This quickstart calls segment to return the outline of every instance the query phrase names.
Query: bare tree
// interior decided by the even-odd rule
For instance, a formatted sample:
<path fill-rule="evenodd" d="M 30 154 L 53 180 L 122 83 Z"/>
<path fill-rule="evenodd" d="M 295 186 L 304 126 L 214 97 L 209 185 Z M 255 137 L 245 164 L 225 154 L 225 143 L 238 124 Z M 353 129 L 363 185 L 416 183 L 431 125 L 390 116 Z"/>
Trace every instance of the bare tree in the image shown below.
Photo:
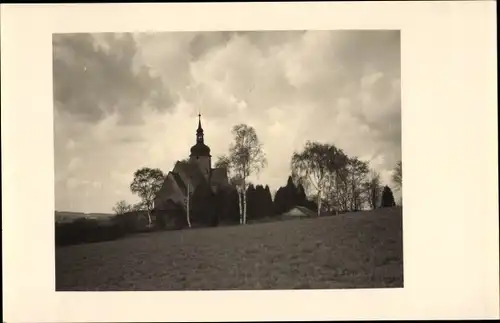
<path fill-rule="evenodd" d="M 329 173 L 328 178 L 327 184 L 325 189 L 328 200 L 326 202 L 330 207 L 330 211 L 335 211 L 336 215 L 341 210 L 347 210 L 349 207 L 350 198 L 349 185 L 349 175 L 347 167 L 347 157 L 341 165 Z"/>
<path fill-rule="evenodd" d="M 151 214 L 154 204 L 154 200 L 157 193 L 160 189 L 164 181 L 165 175 L 160 169 L 156 168 L 154 169 L 145 167 L 138 170 L 134 173 L 134 178 L 131 184 L 130 183 L 130 188 L 133 193 L 138 194 L 141 199 L 140 205 L 147 211 L 148 217 L 148 225 L 151 226 L 152 225 Z"/>
<path fill-rule="evenodd" d="M 133 206 L 129 204 L 124 200 L 120 200 L 113 208 L 113 212 L 118 215 L 120 215 L 128 212 L 131 211 Z"/>
<path fill-rule="evenodd" d="M 380 198 L 382 189 L 380 179 L 380 174 L 373 170 L 370 173 L 370 177 L 368 181 L 365 185 L 366 199 L 371 209 L 376 209 L 379 203 Z"/>
<path fill-rule="evenodd" d="M 347 169 L 347 185 L 349 200 L 349 209 L 355 211 L 360 210 L 363 203 L 362 195 L 364 186 L 367 181 L 367 177 L 369 173 L 369 168 L 368 163 L 360 160 L 357 157 L 349 158 Z"/>
<path fill-rule="evenodd" d="M 392 179 L 398 190 L 401 190 L 402 186 L 402 161 L 398 161 L 394 170 L 393 171 L 392 175 Z"/>
<path fill-rule="evenodd" d="M 326 175 L 326 179 L 324 185 L 321 196 L 321 204 L 322 208 L 329 212 L 333 212 L 338 213 L 338 211 L 341 207 L 342 203 L 342 197 L 343 183 L 338 180 L 340 176 L 336 173 L 330 170 Z M 315 198 L 320 198 L 317 194 Z"/>
<path fill-rule="evenodd" d="M 229 156 L 226 158 L 219 158 L 219 165 L 226 163 L 227 167 L 235 174 L 232 177 L 233 183 L 237 184 L 238 190 L 242 199 L 240 203 L 240 215 L 242 224 L 246 224 L 246 191 L 249 184 L 247 179 L 250 175 L 258 172 L 267 165 L 267 160 L 261 144 L 254 128 L 244 124 L 238 124 L 233 127 L 232 132 L 235 141 L 231 144 L 229 151 Z"/>
<path fill-rule="evenodd" d="M 393 169 L 392 177 L 392 181 L 393 181 L 395 185 L 395 189 L 399 191 L 400 193 L 400 200 L 399 202 L 401 206 L 402 204 L 402 161 L 398 161 L 394 170 Z"/>

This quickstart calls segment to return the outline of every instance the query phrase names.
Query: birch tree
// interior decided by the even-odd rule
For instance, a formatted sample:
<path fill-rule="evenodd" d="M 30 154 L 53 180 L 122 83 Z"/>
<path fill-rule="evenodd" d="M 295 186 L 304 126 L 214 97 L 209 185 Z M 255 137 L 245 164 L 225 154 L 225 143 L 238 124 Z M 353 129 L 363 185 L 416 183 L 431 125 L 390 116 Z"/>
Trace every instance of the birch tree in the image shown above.
<path fill-rule="evenodd" d="M 381 196 L 382 186 L 381 188 L 380 174 L 373 170 L 370 173 L 370 177 L 368 182 L 365 185 L 365 190 L 368 204 L 372 209 L 376 209 L 378 205 Z"/>
<path fill-rule="evenodd" d="M 192 194 L 190 182 L 188 181 L 186 190 L 187 190 L 185 199 L 186 209 L 186 218 L 188 225 L 189 228 L 191 228 L 190 214 L 191 198 Z"/>
<path fill-rule="evenodd" d="M 130 188 L 133 193 L 138 195 L 141 199 L 140 205 L 147 211 L 148 219 L 148 225 L 151 226 L 152 225 L 151 214 L 154 204 L 154 200 L 157 193 L 160 189 L 164 181 L 165 175 L 161 170 L 157 168 L 153 169 L 151 168 L 145 167 L 138 170 L 134 173 L 134 177 L 132 183 L 130 184 Z"/>
<path fill-rule="evenodd" d="M 239 214 L 240 224 L 244 224 L 244 202 L 243 202 L 246 191 L 245 187 L 249 185 L 248 184 L 244 182 L 243 178 L 238 174 L 235 175 L 229 179 L 230 184 L 235 186 L 237 191 L 238 197 Z"/>
<path fill-rule="evenodd" d="M 246 192 L 249 184 L 248 179 L 250 175 L 259 173 L 261 169 L 267 165 L 267 160 L 260 141 L 254 128 L 244 124 L 238 124 L 233 127 L 232 132 L 234 140 L 229 149 L 229 154 L 227 158 L 228 163 L 227 164 L 233 173 L 232 180 L 238 189 L 240 201 L 240 224 L 246 224 L 247 213 Z"/>
<path fill-rule="evenodd" d="M 321 212 L 323 194 L 327 181 L 327 177 L 329 172 L 328 157 L 328 146 L 326 145 L 308 141 L 305 146 L 304 150 L 301 153 L 293 152 L 291 165 L 293 177 L 300 178 L 307 187 L 312 187 L 316 192 L 317 203 L 318 207 L 317 214 L 319 216 Z"/>
<path fill-rule="evenodd" d="M 311 187 L 316 191 L 316 195 L 318 208 L 318 217 L 320 214 L 325 191 L 328 184 L 330 188 L 337 173 L 346 163 L 346 156 L 342 150 L 331 144 L 325 144 L 308 141 L 305 146 L 302 152 L 299 153 L 295 152 L 292 156 L 291 166 L 293 177 L 301 180 L 301 182 L 307 186 Z"/>

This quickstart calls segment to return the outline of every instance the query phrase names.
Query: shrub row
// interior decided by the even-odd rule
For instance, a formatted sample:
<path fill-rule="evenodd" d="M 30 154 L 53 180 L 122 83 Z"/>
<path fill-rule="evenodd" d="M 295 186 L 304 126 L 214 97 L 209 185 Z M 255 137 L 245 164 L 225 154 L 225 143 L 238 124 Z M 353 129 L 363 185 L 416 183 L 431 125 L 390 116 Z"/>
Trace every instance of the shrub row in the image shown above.
<path fill-rule="evenodd" d="M 85 243 L 104 241 L 114 240 L 125 236 L 127 232 L 117 223 L 104 225 L 100 225 L 98 220 L 86 219 L 81 218 L 69 223 L 56 223 L 55 230 L 55 240 L 56 246 L 60 246 Z"/>

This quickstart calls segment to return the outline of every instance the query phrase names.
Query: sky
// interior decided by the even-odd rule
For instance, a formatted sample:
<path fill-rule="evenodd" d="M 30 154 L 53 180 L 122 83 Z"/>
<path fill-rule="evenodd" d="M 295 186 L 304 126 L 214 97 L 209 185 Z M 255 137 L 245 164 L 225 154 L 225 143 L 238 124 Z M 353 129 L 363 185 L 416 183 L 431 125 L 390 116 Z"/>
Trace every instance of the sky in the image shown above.
<path fill-rule="evenodd" d="M 348 154 L 369 162 L 371 168 L 380 173 L 383 184 L 392 185 L 391 173 L 401 156 L 400 31 L 338 31 L 181 32 L 143 33 L 53 34 L 55 177 L 55 207 L 57 211 L 98 212 L 109 213 L 119 199 L 135 204 L 139 199 L 128 190 L 134 171 L 142 167 L 159 168 L 168 174 L 176 161 L 188 157 L 190 147 L 195 144 L 198 112 L 202 114 L 205 142 L 211 148 L 213 164 L 219 155 L 226 154 L 232 141 L 231 129 L 235 124 L 245 123 L 255 128 L 268 160 L 268 166 L 250 179 L 253 183 L 267 185 L 274 191 L 285 184 L 290 173 L 290 162 L 293 151 L 300 151 L 308 140 L 334 144 Z"/>

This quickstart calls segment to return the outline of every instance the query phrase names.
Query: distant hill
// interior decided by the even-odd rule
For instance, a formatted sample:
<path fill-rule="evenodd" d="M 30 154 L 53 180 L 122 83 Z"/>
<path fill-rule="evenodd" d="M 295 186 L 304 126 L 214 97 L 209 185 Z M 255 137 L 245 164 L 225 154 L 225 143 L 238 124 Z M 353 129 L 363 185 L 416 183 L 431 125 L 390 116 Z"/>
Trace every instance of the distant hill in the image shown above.
<path fill-rule="evenodd" d="M 115 216 L 115 214 L 101 213 L 87 213 L 79 212 L 59 211 L 55 211 L 55 222 L 58 223 L 67 223 L 75 221 L 76 219 L 83 218 L 99 220 L 108 220 L 113 217 Z"/>

